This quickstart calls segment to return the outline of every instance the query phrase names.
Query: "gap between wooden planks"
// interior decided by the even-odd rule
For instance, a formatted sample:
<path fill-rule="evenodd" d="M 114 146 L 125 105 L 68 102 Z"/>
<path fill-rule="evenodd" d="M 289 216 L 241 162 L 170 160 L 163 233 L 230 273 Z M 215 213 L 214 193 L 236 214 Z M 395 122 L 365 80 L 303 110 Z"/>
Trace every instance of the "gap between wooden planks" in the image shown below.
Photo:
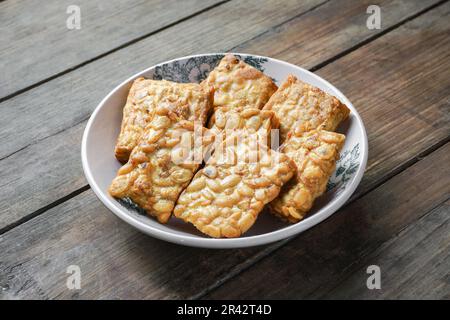
<path fill-rule="evenodd" d="M 309 0 L 300 2 L 293 0 L 286 1 L 284 6 L 278 10 L 268 11 L 274 4 L 269 0 L 252 0 L 244 2 L 229 3 L 208 11 L 115 52 L 35 88 L 0 104 L 4 123 L 0 130 L 0 137 L 11 137 L 15 139 L 4 139 L 0 153 L 1 160 L 20 150 L 86 121 L 96 106 L 109 91 L 131 75 L 143 69 L 166 60 L 194 53 L 199 53 L 199 49 L 207 51 L 217 51 L 243 42 L 290 18 L 313 8 L 324 0 Z M 247 32 L 238 32 L 236 25 L 242 27 Z M 239 14 L 245 15 L 247 19 L 241 19 Z"/>
<path fill-rule="evenodd" d="M 3 256 L 0 265 L 0 283 L 6 290 L 0 291 L 0 298 L 81 298 L 85 299 L 122 298 L 130 299 L 151 298 L 184 298 L 192 296 L 192 292 L 201 291 L 204 285 L 221 275 L 227 275 L 233 263 L 247 258 L 259 249 L 231 250 L 209 250 L 180 247 L 147 237 L 115 218 L 111 219 L 105 208 L 100 211 L 95 205 L 96 197 L 89 190 L 89 197 L 78 196 L 43 215 L 10 231 L 7 237 L 1 238 L 0 246 Z M 264 297 L 281 298 L 306 297 L 311 294 L 317 294 L 338 279 L 352 272 L 352 265 L 358 264 L 369 253 L 447 198 L 449 193 L 450 177 L 447 164 L 450 159 L 449 143 L 341 211 L 332 218 L 295 238 L 289 244 L 232 280 L 226 283 L 206 298 L 260 298 Z M 66 267 L 73 264 L 79 265 L 82 272 L 81 291 L 71 291 L 66 288 Z M 430 181 L 425 193 L 422 188 L 424 180 Z M 272 279 L 268 286 L 266 278 Z"/>
<path fill-rule="evenodd" d="M 298 299 L 320 298 L 324 295 L 329 298 L 347 297 L 360 298 L 377 297 L 376 293 L 369 291 L 366 286 L 367 275 L 364 270 L 370 265 L 379 264 L 382 268 L 382 273 L 388 274 L 388 268 L 394 264 L 388 257 L 374 258 L 374 250 L 391 239 L 396 238 L 398 233 L 409 225 L 414 230 L 423 222 L 417 221 L 437 205 L 449 199 L 450 191 L 450 143 L 441 148 L 407 169 L 370 193 L 348 206 L 331 219 L 292 240 L 285 246 L 204 297 L 208 299 L 244 298 L 261 299 L 293 298 Z M 409 253 L 409 247 L 420 241 L 420 237 L 429 235 L 436 229 L 421 230 L 425 233 L 415 239 L 408 231 L 409 238 L 404 235 L 396 242 L 398 258 Z M 415 287 L 405 287 L 409 284 L 389 278 L 402 277 L 402 274 L 391 274 L 385 277 L 384 289 L 377 294 L 398 290 L 404 293 L 398 298 L 406 298 L 406 291 Z M 449 230 L 447 221 L 445 231 L 436 236 L 435 240 L 449 245 Z M 347 280 L 354 288 L 336 287 L 339 282 L 349 276 L 358 281 Z M 415 262 L 409 261 L 409 268 L 419 270 L 420 256 L 413 255 Z M 445 260 L 445 253 L 440 248 L 428 253 L 431 257 L 436 254 L 440 255 L 440 260 Z M 266 286 L 260 275 L 270 279 L 270 286 Z M 444 281 L 444 278 L 437 279 L 430 277 L 427 281 Z M 430 298 L 427 293 L 423 291 L 424 298 Z M 350 293 L 353 288 L 357 294 Z"/>
<path fill-rule="evenodd" d="M 282 22 L 291 17 L 312 9 L 321 2 L 317 0 L 299 1 L 286 1 L 284 6 L 276 11 L 270 10 L 273 4 L 269 0 L 259 1 L 253 0 L 213 9 L 105 57 L 0 104 L 0 109 L 4 117 L 5 126 L 0 126 L 0 134 L 2 138 L 1 163 L 5 175 L 0 187 L 0 203 L 5 205 L 0 210 L 0 230 L 5 231 L 53 206 L 69 194 L 75 194 L 87 185 L 81 169 L 79 152 L 81 133 L 81 128 L 102 96 L 124 78 L 129 76 L 132 70 L 138 71 L 158 62 L 181 55 L 195 53 L 201 47 L 206 51 L 223 51 L 220 48 L 238 44 Z M 27 173 L 8 173 L 7 169 L 14 163 L 20 163 Z M 227 21 L 231 26 L 238 24 L 245 29 L 246 33 L 236 32 L 236 28 L 226 27 Z M 247 17 L 243 20 L 239 18 L 239 13 Z M 142 52 L 151 52 L 151 55 L 143 55 Z M 204 40 L 206 45 L 198 46 Z M 100 83 L 104 90 L 99 89 Z"/>
<path fill-rule="evenodd" d="M 0 26 L 5 28 L 0 41 L 0 60 L 8 62 L 2 65 L 2 76 L 0 80 L 0 102 L 30 89 L 92 61 L 199 14 L 229 1 L 209 0 L 190 0 L 186 1 L 162 0 L 147 1 L 143 0 L 123 1 L 117 0 L 85 1 L 58 0 L 32 4 L 28 1 L 6 1 L 0 4 Z M 81 28 L 77 30 L 69 30 L 66 25 L 66 19 L 70 16 L 66 12 L 69 5 L 76 5 L 80 8 Z"/>
<path fill-rule="evenodd" d="M 406 228 L 393 238 L 385 243 L 377 250 L 365 258 L 366 263 L 359 263 L 360 267 L 352 272 L 348 277 L 329 292 L 323 295 L 323 298 L 346 299 L 450 299 L 450 284 L 448 280 L 450 265 L 450 201 L 449 199 Z M 366 282 L 368 275 L 366 271 L 368 263 L 380 266 L 382 278 L 381 290 L 367 290 Z"/>
<path fill-rule="evenodd" d="M 388 109 L 381 109 L 375 105 L 369 109 L 372 128 L 379 132 L 379 139 L 375 145 L 369 137 L 370 145 L 369 152 L 370 156 L 369 167 L 362 185 L 363 190 L 365 187 L 365 182 L 380 174 L 379 170 L 373 170 L 374 165 L 389 160 L 390 157 L 396 157 L 397 140 L 403 140 L 402 145 L 412 148 L 417 141 L 418 135 L 433 129 L 426 127 L 425 122 L 433 127 L 436 122 L 443 124 L 444 141 L 448 141 L 449 131 L 448 127 L 450 106 L 448 96 L 450 83 L 444 85 L 438 111 L 433 121 L 424 112 L 426 100 L 437 98 L 429 91 L 417 92 L 412 90 L 409 96 L 404 88 L 415 82 L 421 85 L 425 89 L 429 88 L 431 83 L 442 81 L 438 74 L 445 75 L 450 69 L 450 64 L 444 53 L 438 54 L 439 58 L 426 54 L 428 49 L 433 50 L 441 45 L 440 39 L 445 39 L 438 37 L 429 42 L 423 40 L 431 40 L 432 29 L 443 37 L 449 27 L 446 23 L 450 6 L 447 4 L 442 7 L 440 13 L 437 9 L 401 27 L 402 31 L 423 29 L 423 34 L 411 42 L 411 37 L 403 37 L 400 29 L 385 36 L 333 64 L 335 71 L 342 70 L 331 74 L 331 80 L 334 76 L 337 81 L 341 81 L 349 87 L 355 84 L 351 81 L 354 76 L 347 73 L 348 68 L 360 69 L 362 75 L 360 79 L 371 79 L 374 85 L 362 86 L 359 93 L 364 96 L 371 93 L 381 97 L 381 102 L 386 103 L 394 109 L 399 107 L 397 104 L 400 99 L 406 99 L 411 102 L 402 105 L 409 115 L 414 115 L 417 121 L 415 125 L 406 120 L 405 127 L 397 128 L 398 122 L 391 119 L 405 116 Z M 358 66 L 358 62 L 366 63 L 370 62 L 378 75 L 374 77 L 372 72 L 367 78 L 363 76 L 367 69 Z M 408 61 L 399 69 L 404 69 L 404 77 L 396 78 L 400 73 L 398 67 L 390 68 L 399 63 L 400 57 Z M 414 58 L 409 55 L 410 50 L 415 50 L 421 42 L 423 46 L 432 45 L 423 52 L 416 51 Z M 392 90 L 398 92 L 397 98 L 385 100 L 387 97 L 385 93 Z M 263 289 L 260 296 L 276 298 L 275 295 L 266 294 Z M 380 46 L 378 52 L 371 52 L 376 42 Z M 397 59 L 393 59 L 389 51 L 396 51 Z M 227 288 L 223 291 L 232 292 L 233 288 Z M 429 80 L 423 75 L 428 73 L 430 76 Z M 383 64 L 383 67 L 376 68 L 377 64 Z M 389 88 L 387 83 L 396 83 Z M 364 56 L 368 59 L 360 60 L 360 56 Z M 287 295 L 295 292 L 286 290 Z M 341 69 L 338 64 L 347 65 Z M 283 280 L 287 281 L 289 276 L 287 275 Z M 402 78 L 411 80 L 403 82 Z M 421 78 L 417 77 L 418 69 Z M 363 118 L 368 119 L 364 115 L 365 109 L 363 111 Z M 408 129 L 403 131 L 407 126 L 412 126 Z M 308 273 L 315 269 L 308 269 Z M 306 295 L 301 295 L 297 297 L 306 297 Z M 295 267 L 301 268 L 297 263 Z M 252 294 L 257 294 L 255 289 Z M 274 294 L 280 292 L 275 290 Z M 281 258 L 275 253 L 276 257 Z M 407 45 L 407 41 L 411 46 Z"/>
<path fill-rule="evenodd" d="M 216 288 L 234 268 L 238 269 L 243 264 L 252 264 L 252 259 L 262 251 L 258 248 L 229 251 L 201 250 L 176 246 L 153 239 L 139 233 L 112 216 L 106 209 L 101 206 L 91 191 L 87 191 L 34 219 L 6 233 L 2 239 L 6 253 L 0 273 L 5 279 L 12 279 L 7 294 L 13 296 L 37 296 L 39 292 L 44 293 L 38 297 L 73 297 L 65 288 L 65 265 L 78 262 L 86 274 L 86 288 L 74 295 L 86 298 L 117 297 L 141 298 L 182 297 L 196 296 L 207 287 Z M 354 76 L 365 72 L 378 77 L 370 78 L 376 82 L 384 77 L 383 71 L 388 78 L 381 82 L 395 89 L 390 80 L 409 76 L 407 63 L 403 63 L 404 52 L 398 48 L 388 51 L 390 43 L 403 39 L 399 44 L 409 43 L 402 50 L 415 52 L 416 63 L 422 63 L 425 58 L 440 58 L 443 53 L 434 46 L 446 31 L 439 19 L 445 12 L 433 11 L 326 67 L 323 71 L 332 74 L 336 72 L 350 73 L 356 68 L 349 62 L 360 56 L 361 68 Z M 435 108 L 442 102 L 442 88 L 426 87 L 437 96 L 421 104 L 424 110 L 431 108 L 435 117 L 443 114 Z M 395 113 L 391 121 L 397 123 L 396 130 L 405 130 L 413 124 L 416 130 L 423 120 L 417 119 L 410 114 L 404 118 Z M 394 81 L 404 98 L 420 88 L 415 81 L 408 83 Z M 379 66 L 366 63 L 384 51 L 383 57 L 392 61 L 385 70 L 372 70 Z M 393 139 L 392 144 L 395 149 L 402 148 L 407 157 L 412 158 L 417 153 L 400 139 Z M 380 119 L 376 117 L 367 123 L 369 129 Z M 377 144 L 383 143 L 387 136 L 372 140 Z M 392 169 L 389 165 L 382 170 L 381 177 Z M 13 250 L 7 243 L 12 241 L 17 245 Z M 420 31 L 427 34 L 426 42 L 422 39 Z M 426 126 L 426 130 L 437 130 L 432 126 Z M 364 83 L 354 90 L 363 90 Z M 422 25 L 424 20 L 429 22 L 427 26 Z M 399 133 L 387 131 L 386 135 Z M 406 121 L 406 127 L 398 126 Z M 369 105 L 377 102 L 368 100 Z M 261 250 L 270 251 L 268 246 Z M 427 76 L 423 80 L 431 81 Z M 423 31 L 416 27 L 423 26 Z M 424 48 L 417 48 L 420 43 Z M 434 74 L 434 79 L 441 79 Z M 313 232 L 320 225 L 308 232 Z M 344 216 L 337 213 L 336 217 Z"/>
<path fill-rule="evenodd" d="M 278 41 L 268 32 L 256 38 L 251 34 L 260 34 L 276 24 L 275 32 L 283 26 L 280 12 L 269 21 L 260 16 L 271 8 L 259 7 L 259 12 L 243 5 L 224 10 L 214 9 L 207 14 L 203 14 L 117 52 L 23 94 L 0 105 L 5 112 L 23 108 L 20 119 L 15 116 L 16 112 L 10 113 L 11 118 L 6 121 L 9 125 L 2 128 L 4 136 L 11 135 L 15 137 L 4 144 L 5 148 L 19 148 L 0 162 L 5 169 L 0 191 L 0 229 L 4 232 L 58 204 L 69 195 L 78 194 L 80 189 L 85 188 L 86 184 L 81 168 L 79 152 L 81 135 L 85 125 L 85 120 L 90 114 L 95 105 L 107 91 L 108 83 L 112 86 L 130 73 L 129 69 L 133 66 L 138 70 L 153 63 L 135 52 L 151 52 L 155 59 L 164 59 L 171 46 L 177 46 L 178 50 L 174 55 L 188 54 L 198 49 L 196 40 L 200 35 L 207 43 L 201 47 L 206 51 L 223 51 L 224 47 L 232 47 L 251 38 L 252 48 L 257 40 L 262 44 L 270 44 L 269 48 L 281 47 L 287 41 Z M 377 35 L 380 31 L 364 29 L 366 15 L 365 10 L 369 2 L 340 1 L 327 3 L 288 21 L 289 29 L 299 30 L 301 38 L 295 38 L 294 43 L 300 39 L 308 39 L 308 35 L 316 34 L 309 42 L 310 49 L 322 47 L 322 53 L 313 55 L 299 47 L 292 49 L 299 53 L 291 62 L 307 67 L 312 67 L 339 54 L 346 48 L 350 48 Z M 398 24 L 399 19 L 407 19 L 425 10 L 436 2 L 385 1 L 380 4 L 389 13 L 383 20 L 386 28 Z M 234 34 L 234 29 L 224 31 L 223 37 L 217 37 L 217 31 L 209 29 L 211 22 L 239 21 L 239 12 L 248 12 L 245 24 L 249 26 L 245 34 Z M 192 36 L 189 29 L 205 29 L 205 34 Z M 332 17 L 340 7 L 344 12 L 336 23 Z M 257 53 L 271 55 L 284 59 L 283 52 L 278 56 L 264 49 Z M 320 17 L 327 17 L 325 27 L 313 32 L 315 27 L 324 23 Z M 191 37 L 182 42 L 183 48 L 179 47 L 178 39 L 187 35 Z M 40 137 L 37 143 L 30 142 L 30 137 Z M 15 168 L 19 162 L 24 171 L 18 172 Z M 355 104 L 360 110 L 359 103 L 366 103 L 356 99 Z M 117 61 L 126 61 L 129 65 L 117 64 Z M 353 100 L 351 91 L 343 91 Z M 105 91 L 98 90 L 100 82 Z M 126 56 L 135 54 L 132 61 Z M 31 123 L 47 123 L 36 126 Z M 286 12 L 291 12 L 292 8 L 288 7 Z M 400 163 L 406 159 L 399 159 Z"/>

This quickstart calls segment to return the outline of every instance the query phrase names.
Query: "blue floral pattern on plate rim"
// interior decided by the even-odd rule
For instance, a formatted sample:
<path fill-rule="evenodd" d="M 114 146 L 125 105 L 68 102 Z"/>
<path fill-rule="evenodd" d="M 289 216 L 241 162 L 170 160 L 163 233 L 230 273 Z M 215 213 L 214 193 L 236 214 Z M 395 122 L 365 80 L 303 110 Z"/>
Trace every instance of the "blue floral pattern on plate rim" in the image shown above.
<path fill-rule="evenodd" d="M 104 123 L 115 124 L 115 128 L 119 128 L 119 116 L 133 79 L 142 76 L 150 79 L 159 77 L 168 79 L 171 65 L 177 63 L 182 67 L 190 58 L 192 69 L 184 77 L 185 81 L 202 81 L 225 53 L 208 53 L 177 58 L 152 66 L 131 76 L 113 89 L 97 106 L 87 124 L 82 139 L 81 155 L 84 173 L 90 186 L 99 199 L 117 216 L 134 227 L 151 236 L 174 243 L 189 246 L 220 249 L 248 247 L 265 244 L 284 239 L 302 232 L 314 226 L 330 216 L 348 200 L 360 182 L 366 166 L 368 155 L 367 135 L 361 118 L 351 102 L 335 87 L 324 79 L 302 68 L 280 60 L 243 53 L 236 53 L 243 58 L 255 61 L 261 64 L 255 66 L 276 80 L 283 80 L 287 74 L 292 73 L 301 79 L 335 95 L 349 106 L 352 112 L 348 120 L 343 125 L 343 131 L 347 137 L 336 171 L 328 184 L 329 189 L 317 202 L 310 215 L 298 223 L 291 225 L 278 224 L 270 219 L 271 215 L 263 215 L 246 235 L 240 238 L 230 239 L 212 239 L 197 234 L 190 229 L 178 223 L 177 219 L 172 219 L 165 226 L 133 210 L 128 210 L 107 193 L 110 182 L 118 168 L 117 159 L 109 152 L 114 148 L 117 133 Z M 203 65 L 199 62 L 203 56 Z"/>
<path fill-rule="evenodd" d="M 166 80 L 184 83 L 191 82 L 198 83 L 205 79 L 211 70 L 213 70 L 224 56 L 224 54 L 214 54 L 210 55 L 196 56 L 181 60 L 176 60 L 168 63 L 164 63 L 156 66 L 153 72 L 153 79 L 158 80 L 164 79 Z M 332 191 L 338 194 L 342 192 L 356 173 L 361 161 L 360 156 L 360 149 L 359 142 L 346 148 L 341 151 L 340 158 L 336 164 L 336 168 L 327 185 L 327 192 Z M 244 56 L 236 55 L 250 65 L 263 72 L 266 70 L 264 65 L 268 62 L 268 58 L 248 55 Z M 281 79 L 272 79 L 275 81 Z"/>

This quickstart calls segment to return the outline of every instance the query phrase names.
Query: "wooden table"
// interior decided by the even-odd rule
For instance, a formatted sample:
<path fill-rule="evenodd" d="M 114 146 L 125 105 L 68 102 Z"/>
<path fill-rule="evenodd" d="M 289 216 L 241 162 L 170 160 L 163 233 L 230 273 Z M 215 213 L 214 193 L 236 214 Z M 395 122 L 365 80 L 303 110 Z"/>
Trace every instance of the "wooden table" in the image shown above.
<path fill-rule="evenodd" d="M 60 299 L 273 298 L 303 299 L 308 298 L 450 298 L 450 1 L 376 0 L 381 9 L 381 29 L 368 29 L 366 8 L 375 1 L 288 0 L 276 5 L 273 0 L 105 1 L 72 0 L 64 1 L 6 1 L 0 2 L 1 47 L 0 100 L 1 115 L 0 138 L 0 299 Z M 314 71 L 341 89 L 359 111 L 367 128 L 369 140 L 369 161 L 363 181 L 350 201 L 331 218 L 294 238 L 266 246 L 239 250 L 208 250 L 177 246 L 146 236 L 120 220 L 105 208 L 89 188 L 82 172 L 80 154 L 81 137 L 88 118 L 101 99 L 115 86 L 131 74 L 162 61 L 190 54 L 220 51 L 246 52 L 278 58 Z M 381 271 L 381 289 L 369 290 L 366 285 L 369 265 L 378 265 Z M 81 29 L 67 29 L 66 22 L 72 15 L 65 10 L 74 3 L 81 9 Z M 67 268 L 72 265 L 80 266 L 81 289 L 69 290 Z"/>

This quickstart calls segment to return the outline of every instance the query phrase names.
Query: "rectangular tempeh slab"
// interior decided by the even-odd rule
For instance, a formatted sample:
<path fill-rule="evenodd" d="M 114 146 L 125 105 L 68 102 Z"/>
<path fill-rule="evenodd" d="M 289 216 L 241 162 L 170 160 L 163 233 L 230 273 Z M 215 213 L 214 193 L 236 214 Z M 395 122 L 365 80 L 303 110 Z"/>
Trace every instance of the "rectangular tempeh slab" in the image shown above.
<path fill-rule="evenodd" d="M 294 163 L 285 155 L 262 146 L 256 142 L 253 134 L 246 137 L 230 136 L 223 142 L 224 148 L 219 148 L 207 162 L 205 167 L 197 173 L 192 181 L 179 198 L 174 211 L 174 215 L 192 224 L 202 232 L 212 237 L 239 237 L 252 226 L 265 204 L 273 200 L 279 193 L 282 186 L 293 176 L 295 169 Z"/>
<path fill-rule="evenodd" d="M 339 157 L 339 153 L 345 141 L 345 136 L 340 134 L 323 130 L 314 130 L 302 133 L 298 131 L 290 133 L 287 141 L 280 147 L 280 151 L 287 155 L 295 162 L 297 169 L 295 177 L 284 186 L 280 194 L 270 205 L 273 213 L 291 222 L 297 222 L 301 220 L 311 208 L 315 199 L 325 192 L 327 183 L 335 169 L 336 161 Z"/>
<path fill-rule="evenodd" d="M 255 108 L 234 108 L 225 107 L 216 109 L 209 122 L 208 126 L 213 133 L 216 134 L 216 139 L 215 144 L 217 145 L 228 136 L 234 134 L 239 134 L 245 132 L 245 134 L 251 134 L 255 133 L 255 138 L 261 143 L 267 146 L 271 145 L 270 144 L 271 130 L 279 128 L 279 121 L 275 116 L 274 112 L 267 110 L 262 110 Z"/>
<path fill-rule="evenodd" d="M 335 97 L 326 93 L 318 88 L 303 82 L 290 74 L 285 81 L 273 95 L 264 107 L 264 110 L 273 110 L 280 121 L 280 144 L 285 141 L 289 132 L 294 129 L 301 132 L 309 131 L 320 127 L 325 130 L 334 131 L 342 120 L 348 117 L 350 111 L 345 104 L 343 104 Z"/>
<path fill-rule="evenodd" d="M 149 80 L 139 76 L 133 83 L 129 92 L 126 104 L 123 110 L 123 118 L 120 132 L 115 149 L 116 158 L 123 163 L 127 161 L 132 150 L 137 145 L 146 125 L 150 122 L 156 109 L 158 106 L 166 108 L 178 115 L 182 119 L 192 121 L 200 121 L 202 125 L 205 125 L 208 113 L 212 107 L 213 92 L 209 88 L 191 83 L 178 83 L 162 80 Z"/>
<path fill-rule="evenodd" d="M 167 108 L 160 107 L 155 110 L 155 115 L 146 128 L 138 145 L 133 149 L 128 162 L 118 172 L 109 189 L 109 193 L 114 197 L 122 199 L 129 199 L 142 208 L 150 215 L 156 217 L 159 222 L 166 223 L 170 217 L 176 201 L 180 193 L 189 183 L 202 161 L 207 148 L 211 144 L 214 137 L 207 129 L 200 126 L 194 128 L 194 122 L 185 120 Z"/>
<path fill-rule="evenodd" d="M 276 85 L 271 78 L 265 75 L 260 71 L 244 62 L 240 60 L 232 54 L 227 54 L 215 69 L 211 71 L 207 78 L 201 84 L 205 86 L 214 88 L 214 108 L 225 107 L 236 108 L 241 107 L 243 108 L 252 107 L 261 109 L 277 89 Z"/>

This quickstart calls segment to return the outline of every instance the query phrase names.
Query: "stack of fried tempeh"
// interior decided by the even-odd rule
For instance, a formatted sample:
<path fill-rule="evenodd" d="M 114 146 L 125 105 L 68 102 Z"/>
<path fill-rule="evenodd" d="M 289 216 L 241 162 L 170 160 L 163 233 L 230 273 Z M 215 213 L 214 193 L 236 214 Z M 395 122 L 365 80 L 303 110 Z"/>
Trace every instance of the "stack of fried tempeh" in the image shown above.
<path fill-rule="evenodd" d="M 336 98 L 311 85 L 305 83 L 290 75 L 264 107 L 265 110 L 273 110 L 278 118 L 283 120 L 280 124 L 280 137 L 282 144 L 280 150 L 294 160 L 297 167 L 296 176 L 283 189 L 279 197 L 270 204 L 273 213 L 292 222 L 299 222 L 311 208 L 315 199 L 325 192 L 327 183 L 331 175 L 334 171 L 336 162 L 345 139 L 344 135 L 332 132 L 336 129 L 340 122 L 347 118 L 350 110 Z"/>
<path fill-rule="evenodd" d="M 349 110 L 335 98 L 290 76 L 278 90 L 271 78 L 231 55 L 226 55 L 218 65 L 201 84 L 182 84 L 166 81 L 147 80 L 140 78 L 133 83 L 124 110 L 122 125 L 116 148 L 116 156 L 119 161 L 127 163 L 120 169 L 109 190 L 111 195 L 117 198 L 130 200 L 163 223 L 167 222 L 172 214 L 194 225 L 202 232 L 213 237 L 238 237 L 250 228 L 265 205 L 269 203 L 274 213 L 292 222 L 299 221 L 312 206 L 314 200 L 324 192 L 328 180 L 332 173 L 345 137 L 333 132 L 341 121 L 348 116 Z M 278 152 L 270 148 L 271 130 L 279 128 L 282 144 Z M 185 151 L 191 160 L 196 153 L 196 161 L 174 161 L 174 156 Z M 205 167 L 196 173 L 209 147 L 213 155 L 205 161 Z M 204 128 L 209 110 L 214 111 L 208 123 L 209 129 Z"/>

